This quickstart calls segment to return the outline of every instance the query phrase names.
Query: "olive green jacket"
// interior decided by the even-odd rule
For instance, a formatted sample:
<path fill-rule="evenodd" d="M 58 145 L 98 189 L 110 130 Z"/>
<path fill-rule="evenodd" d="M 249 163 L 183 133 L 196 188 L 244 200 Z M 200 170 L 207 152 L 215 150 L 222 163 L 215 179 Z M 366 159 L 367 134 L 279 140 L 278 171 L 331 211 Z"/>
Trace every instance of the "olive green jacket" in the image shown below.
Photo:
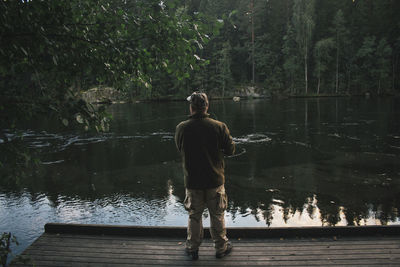
<path fill-rule="evenodd" d="M 235 145 L 230 134 L 228 127 L 222 122 L 209 118 L 209 114 L 204 113 L 191 115 L 188 120 L 184 121 L 177 125 L 175 135 L 175 142 L 178 150 L 181 154 L 183 162 L 184 179 L 186 188 L 191 189 L 207 189 L 217 187 L 225 183 L 224 166 L 225 168 L 224 155 L 233 155 L 235 151 Z"/>

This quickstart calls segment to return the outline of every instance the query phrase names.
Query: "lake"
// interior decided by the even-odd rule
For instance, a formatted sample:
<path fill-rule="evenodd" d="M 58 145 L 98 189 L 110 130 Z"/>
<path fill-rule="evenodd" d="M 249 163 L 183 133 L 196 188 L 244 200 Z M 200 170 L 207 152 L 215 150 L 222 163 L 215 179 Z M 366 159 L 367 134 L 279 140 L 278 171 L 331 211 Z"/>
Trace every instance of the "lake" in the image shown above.
<path fill-rule="evenodd" d="M 227 124 L 237 145 L 237 154 L 226 158 L 226 184 L 229 200 L 226 222 L 228 227 L 242 226 L 273 227 L 363 225 L 399 224 L 400 190 L 400 99 L 396 98 L 313 98 L 278 100 L 210 101 L 210 116 Z M 24 130 L 24 141 L 31 150 L 37 152 L 41 161 L 39 170 L 32 171 L 31 179 L 25 179 L 16 187 L 0 186 L 0 232 L 7 231 L 16 235 L 21 244 L 15 251 L 19 253 L 42 234 L 44 224 L 48 222 L 132 225 L 161 226 L 186 226 L 187 216 L 182 204 L 184 197 L 183 176 L 180 157 L 176 150 L 173 138 L 176 124 L 187 118 L 188 104 L 183 102 L 157 103 L 115 104 L 107 108 L 113 117 L 110 132 L 103 134 L 91 134 L 69 129 L 59 129 L 45 118 L 28 126 Z M 13 133 L 9 132 L 8 136 L 13 139 Z M 205 225 L 210 225 L 207 217 Z"/>

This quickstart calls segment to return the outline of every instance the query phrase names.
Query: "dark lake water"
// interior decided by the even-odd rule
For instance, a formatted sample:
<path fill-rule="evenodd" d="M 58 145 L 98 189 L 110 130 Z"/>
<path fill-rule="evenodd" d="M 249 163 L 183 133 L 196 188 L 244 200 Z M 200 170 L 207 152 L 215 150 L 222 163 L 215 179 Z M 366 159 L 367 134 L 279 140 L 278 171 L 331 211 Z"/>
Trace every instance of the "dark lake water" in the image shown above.
<path fill-rule="evenodd" d="M 254 100 L 236 102 L 230 101 L 211 101 L 210 112 L 213 117 L 226 122 L 237 145 L 237 154 L 226 159 L 227 167 L 226 171 L 229 206 L 226 216 L 227 227 L 244 226 L 262 226 L 277 227 L 399 224 L 400 190 L 400 99 L 327 98 L 323 99 Z M 38 153 L 41 161 L 40 171 L 31 178 L 21 181 L 18 187 L 0 187 L 0 232 L 7 231 L 14 233 L 21 243 L 15 252 L 20 252 L 42 233 L 44 224 L 50 222 L 169 226 L 186 226 L 187 216 L 182 204 L 184 198 L 183 177 L 180 158 L 176 150 L 173 138 L 176 125 L 187 117 L 188 111 L 187 102 L 147 103 L 113 105 L 108 108 L 114 119 L 109 133 L 96 135 L 77 131 L 55 129 L 45 118 L 24 130 L 24 143 Z M 204 225 L 210 225 L 207 218 Z M 0 139 L 0 148 L 4 143 Z"/>

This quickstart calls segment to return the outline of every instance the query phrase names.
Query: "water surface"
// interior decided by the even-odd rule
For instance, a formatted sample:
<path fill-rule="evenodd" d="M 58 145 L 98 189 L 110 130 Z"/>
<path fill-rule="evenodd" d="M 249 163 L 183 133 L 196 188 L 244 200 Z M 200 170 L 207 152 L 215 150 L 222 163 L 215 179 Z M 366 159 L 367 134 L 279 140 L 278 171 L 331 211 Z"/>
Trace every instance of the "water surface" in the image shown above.
<path fill-rule="evenodd" d="M 226 171 L 229 206 L 226 218 L 226 226 L 261 226 L 278 227 L 399 224 L 400 199 L 400 99 L 327 98 L 323 99 L 258 100 L 237 102 L 229 101 L 212 101 L 210 105 L 211 116 L 228 124 L 237 146 L 237 154 L 226 159 L 227 167 Z M 180 157 L 176 150 L 173 138 L 176 125 L 187 117 L 188 107 L 185 102 L 111 105 L 108 110 L 114 117 L 109 134 L 91 134 L 73 130 L 57 128 L 44 118 L 23 129 L 25 145 L 38 154 L 41 161 L 40 170 L 32 171 L 31 178 L 19 182 L 18 186 L 0 186 L 0 232 L 7 231 L 14 233 L 22 244 L 16 251 L 21 251 L 43 232 L 44 223 L 51 222 L 167 226 L 186 226 L 187 216 L 182 204 L 184 192 Z M 14 133 L 8 132 L 8 139 L 14 138 Z M 0 140 L 0 147 L 5 143 Z"/>

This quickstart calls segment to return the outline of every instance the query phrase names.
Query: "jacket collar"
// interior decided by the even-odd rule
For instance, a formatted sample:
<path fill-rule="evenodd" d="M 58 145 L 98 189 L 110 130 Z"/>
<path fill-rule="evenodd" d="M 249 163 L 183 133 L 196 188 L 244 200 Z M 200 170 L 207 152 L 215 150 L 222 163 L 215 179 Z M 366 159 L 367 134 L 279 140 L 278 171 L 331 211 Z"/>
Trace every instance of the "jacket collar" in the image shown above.
<path fill-rule="evenodd" d="M 194 114 L 189 116 L 189 118 L 194 119 L 199 119 L 206 118 L 210 116 L 208 113 L 196 113 Z"/>

